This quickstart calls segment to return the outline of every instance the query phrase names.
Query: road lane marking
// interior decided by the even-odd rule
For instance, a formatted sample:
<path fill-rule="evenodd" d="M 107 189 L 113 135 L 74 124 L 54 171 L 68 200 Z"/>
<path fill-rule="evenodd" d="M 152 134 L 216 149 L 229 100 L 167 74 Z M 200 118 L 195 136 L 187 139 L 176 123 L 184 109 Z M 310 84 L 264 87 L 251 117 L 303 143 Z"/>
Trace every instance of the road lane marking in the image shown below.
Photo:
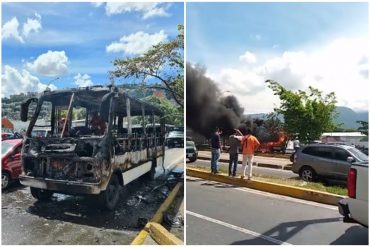
<path fill-rule="evenodd" d="M 288 201 L 295 202 L 312 206 L 316 206 L 332 210 L 338 211 L 338 207 L 336 206 L 327 205 L 309 201 L 293 198 L 288 196 L 278 195 L 271 193 L 259 191 L 251 189 L 238 187 L 239 188 L 233 188 L 233 189 L 241 191 L 246 192 L 257 194 L 265 196 L 279 199 Z"/>
<path fill-rule="evenodd" d="M 284 242 L 279 240 L 253 231 L 248 229 L 233 225 L 222 221 L 205 216 L 191 211 L 186 210 L 186 213 L 195 217 L 214 223 L 218 224 L 231 229 L 236 230 L 243 233 L 251 235 L 255 237 L 263 239 L 272 243 L 282 245 L 282 244 L 287 245 L 291 245 L 290 243 Z"/>

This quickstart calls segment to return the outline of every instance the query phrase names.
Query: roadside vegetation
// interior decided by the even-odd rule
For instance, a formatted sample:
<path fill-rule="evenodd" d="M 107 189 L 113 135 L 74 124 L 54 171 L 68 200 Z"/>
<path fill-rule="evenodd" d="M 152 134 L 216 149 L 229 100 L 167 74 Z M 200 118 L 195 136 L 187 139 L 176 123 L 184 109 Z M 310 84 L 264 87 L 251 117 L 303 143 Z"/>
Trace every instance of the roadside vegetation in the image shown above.
<path fill-rule="evenodd" d="M 257 174 L 254 173 L 253 179 L 257 181 L 275 183 L 279 184 L 299 187 L 307 189 L 310 189 L 323 192 L 331 193 L 343 196 L 347 196 L 347 190 L 345 185 L 333 184 L 329 184 L 321 182 L 307 182 L 302 180 L 298 178 L 282 178 Z M 205 171 L 209 171 L 210 170 L 200 166 L 198 166 L 192 163 L 187 163 L 187 167 L 194 168 Z M 219 174 L 225 176 L 229 175 L 227 169 L 223 167 L 219 167 Z"/>

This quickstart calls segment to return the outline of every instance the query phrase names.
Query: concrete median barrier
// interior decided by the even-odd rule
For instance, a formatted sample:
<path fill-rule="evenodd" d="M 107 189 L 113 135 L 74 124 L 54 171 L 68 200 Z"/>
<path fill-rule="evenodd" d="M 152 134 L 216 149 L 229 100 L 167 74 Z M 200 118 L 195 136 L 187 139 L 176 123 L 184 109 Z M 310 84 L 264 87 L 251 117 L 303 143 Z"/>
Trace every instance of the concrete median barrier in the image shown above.
<path fill-rule="evenodd" d="M 332 205 L 338 205 L 338 201 L 345 197 L 334 194 L 296 187 L 267 182 L 257 181 L 252 180 L 250 181 L 244 179 L 228 177 L 223 175 L 215 175 L 205 171 L 197 169 L 191 168 L 187 168 L 186 171 L 187 176 L 191 176 L 200 178 L 234 185 L 258 190 L 272 193 L 296 198 L 306 200 Z"/>
<path fill-rule="evenodd" d="M 164 245 L 183 245 L 183 242 L 175 236 L 166 230 L 161 224 L 163 220 L 163 214 L 168 210 L 175 199 L 178 193 L 183 186 L 183 182 L 179 182 L 172 190 L 166 199 L 161 205 L 155 214 L 152 218 L 146 225 L 143 230 L 141 230 L 134 240 L 131 243 L 131 245 L 142 245 L 145 241 L 148 236 L 152 236 L 155 241 L 159 244 Z M 157 226 L 160 225 L 161 227 Z"/>

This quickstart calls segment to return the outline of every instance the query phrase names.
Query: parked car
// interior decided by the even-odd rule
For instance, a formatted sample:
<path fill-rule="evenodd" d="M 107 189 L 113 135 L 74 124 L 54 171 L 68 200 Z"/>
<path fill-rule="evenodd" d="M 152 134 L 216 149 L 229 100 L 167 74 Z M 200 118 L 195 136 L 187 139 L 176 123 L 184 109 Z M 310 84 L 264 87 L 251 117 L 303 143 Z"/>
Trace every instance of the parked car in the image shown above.
<path fill-rule="evenodd" d="M 21 173 L 21 159 L 22 139 L 8 139 L 10 140 L 6 140 L 2 141 L 2 146 L 1 144 L 2 152 L 2 161 L 1 165 L 2 171 L 2 189 L 5 189 L 10 185 L 11 181 L 17 180 L 19 176 Z"/>
<path fill-rule="evenodd" d="M 361 163 L 353 163 L 349 171 L 348 176 L 347 182 L 348 198 L 341 199 L 338 204 L 339 211 L 344 217 L 343 222 L 356 222 L 368 228 L 368 212 L 369 208 L 368 201 L 368 180 L 369 176 L 368 171 L 368 162 L 363 162 Z"/>
<path fill-rule="evenodd" d="M 184 132 L 182 131 L 172 131 L 170 132 L 169 132 L 166 139 L 166 143 L 169 149 L 170 148 L 179 147 L 183 147 L 184 145 Z"/>
<path fill-rule="evenodd" d="M 189 159 L 190 163 L 191 162 L 197 161 L 196 160 L 198 156 L 198 152 L 195 144 L 194 141 L 188 140 L 186 142 L 186 158 Z"/>
<path fill-rule="evenodd" d="M 22 139 L 23 137 L 22 135 L 17 132 L 12 133 L 10 132 L 8 133 L 1 133 L 2 141 L 4 140 L 13 139 Z"/>
<path fill-rule="evenodd" d="M 294 173 L 298 173 L 301 178 L 306 181 L 313 181 L 320 177 L 325 177 L 346 180 L 349 169 L 351 164 L 347 161 L 350 156 L 355 162 L 364 162 L 368 161 L 368 156 L 352 146 L 332 144 L 310 144 L 300 149 L 294 154 L 293 161 L 292 170 Z"/>
<path fill-rule="evenodd" d="M 32 129 L 31 136 L 32 137 L 43 137 L 41 138 L 49 137 L 51 134 L 51 130 L 49 129 L 34 129 L 33 131 Z"/>

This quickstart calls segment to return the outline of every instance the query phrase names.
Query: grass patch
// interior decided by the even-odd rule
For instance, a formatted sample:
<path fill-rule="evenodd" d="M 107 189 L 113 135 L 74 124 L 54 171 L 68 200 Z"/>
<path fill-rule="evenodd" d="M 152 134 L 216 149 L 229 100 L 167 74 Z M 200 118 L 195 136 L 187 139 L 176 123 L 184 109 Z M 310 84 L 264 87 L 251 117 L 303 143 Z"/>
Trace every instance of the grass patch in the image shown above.
<path fill-rule="evenodd" d="M 307 189 L 310 189 L 318 191 L 331 193 L 343 196 L 347 196 L 347 188 L 343 185 L 326 185 L 321 182 L 308 182 L 304 181 L 299 178 L 281 178 L 273 176 L 269 176 L 253 173 L 253 179 L 257 181 L 275 183 L 279 184 L 299 187 Z M 187 163 L 187 167 L 199 169 L 210 173 L 210 169 L 190 163 Z M 227 176 L 228 172 L 227 168 L 219 167 L 219 171 L 221 175 Z"/>

